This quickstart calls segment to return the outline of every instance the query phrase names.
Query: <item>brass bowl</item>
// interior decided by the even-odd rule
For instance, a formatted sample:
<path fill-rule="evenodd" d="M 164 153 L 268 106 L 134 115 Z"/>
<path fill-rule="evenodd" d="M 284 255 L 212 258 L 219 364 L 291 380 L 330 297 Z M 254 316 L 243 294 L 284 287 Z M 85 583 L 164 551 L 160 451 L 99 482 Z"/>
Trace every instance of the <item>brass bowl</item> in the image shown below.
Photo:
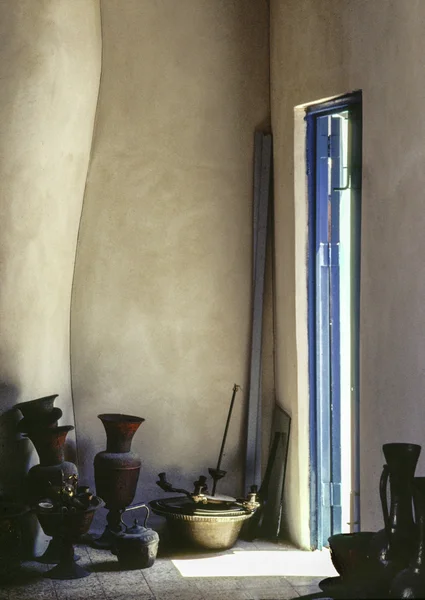
<path fill-rule="evenodd" d="M 150 501 L 150 506 L 155 514 L 165 517 L 171 540 L 181 545 L 187 545 L 208 550 L 223 550 L 231 548 L 236 542 L 244 522 L 252 517 L 255 511 L 249 511 L 243 507 L 232 504 L 225 504 L 221 506 L 215 503 L 197 505 L 189 499 L 184 497 L 179 497 L 170 499 Z"/>

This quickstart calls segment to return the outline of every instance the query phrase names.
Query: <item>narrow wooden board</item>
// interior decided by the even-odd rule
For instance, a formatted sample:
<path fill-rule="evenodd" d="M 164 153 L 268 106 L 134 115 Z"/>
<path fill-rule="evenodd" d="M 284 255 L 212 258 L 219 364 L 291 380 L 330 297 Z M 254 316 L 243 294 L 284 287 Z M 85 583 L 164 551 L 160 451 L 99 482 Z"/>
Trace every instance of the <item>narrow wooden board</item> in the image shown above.
<path fill-rule="evenodd" d="M 269 201 L 270 195 L 271 162 L 272 150 L 272 139 L 270 134 L 263 135 L 261 153 L 261 173 L 256 236 L 254 231 L 255 256 L 254 268 L 253 306 L 249 396 L 248 405 L 245 483 L 247 490 L 253 483 L 260 487 L 261 481 L 261 368 L 264 290 Z"/>

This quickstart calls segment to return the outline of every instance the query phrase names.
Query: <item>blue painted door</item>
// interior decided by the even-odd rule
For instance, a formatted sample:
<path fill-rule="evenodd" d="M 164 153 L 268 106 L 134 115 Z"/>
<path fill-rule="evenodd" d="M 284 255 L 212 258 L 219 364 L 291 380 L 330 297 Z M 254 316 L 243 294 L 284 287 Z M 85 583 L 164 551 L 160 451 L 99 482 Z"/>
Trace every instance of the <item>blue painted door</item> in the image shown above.
<path fill-rule="evenodd" d="M 357 250 L 359 222 L 353 209 L 358 199 L 353 189 L 353 142 L 359 143 L 359 138 L 352 134 L 354 107 L 337 106 L 328 110 L 313 112 L 308 115 L 308 167 L 310 206 L 310 226 L 309 293 L 309 312 L 311 416 L 311 513 L 312 547 L 327 546 L 327 539 L 332 534 L 355 529 L 357 524 L 347 522 L 356 511 L 351 504 L 356 495 L 357 454 L 353 450 L 358 442 L 358 397 L 358 368 L 358 304 L 356 300 L 358 292 L 359 267 Z M 344 480 L 342 469 L 349 460 L 354 477 Z M 349 430 L 344 425 L 344 415 L 350 419 Z M 341 493 L 343 480 L 345 493 Z"/>
<path fill-rule="evenodd" d="M 339 227 L 338 194 L 332 189 L 341 187 L 339 161 L 340 129 L 340 120 L 327 115 L 316 118 L 316 232 L 316 361 L 317 365 L 316 392 L 318 411 L 318 437 L 320 453 L 319 472 L 321 510 L 320 527 L 323 544 L 333 532 L 341 531 L 341 502 L 340 498 L 341 478 L 340 401 L 339 370 L 340 361 L 339 324 Z"/>

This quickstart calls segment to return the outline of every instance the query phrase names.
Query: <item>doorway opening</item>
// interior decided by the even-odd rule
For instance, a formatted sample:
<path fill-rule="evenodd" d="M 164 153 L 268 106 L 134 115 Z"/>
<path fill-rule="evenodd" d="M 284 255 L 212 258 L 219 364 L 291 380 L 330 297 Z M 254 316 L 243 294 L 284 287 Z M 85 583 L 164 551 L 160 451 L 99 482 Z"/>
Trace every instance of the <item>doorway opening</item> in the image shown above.
<path fill-rule="evenodd" d="M 309 208 L 308 297 L 309 321 L 310 444 L 310 518 L 311 546 L 316 549 L 327 545 L 329 535 L 360 530 L 359 463 L 359 296 L 360 264 L 361 143 L 362 113 L 361 94 L 357 93 L 346 97 L 310 107 L 306 110 L 307 132 L 307 165 Z"/>

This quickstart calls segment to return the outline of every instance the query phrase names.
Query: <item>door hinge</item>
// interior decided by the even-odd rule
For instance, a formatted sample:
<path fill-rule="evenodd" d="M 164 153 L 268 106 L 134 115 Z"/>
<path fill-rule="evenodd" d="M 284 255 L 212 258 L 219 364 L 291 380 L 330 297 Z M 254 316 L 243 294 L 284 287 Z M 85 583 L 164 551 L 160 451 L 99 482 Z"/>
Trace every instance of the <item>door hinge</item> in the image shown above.
<path fill-rule="evenodd" d="M 340 265 L 340 247 L 339 243 L 319 243 L 319 263 L 321 267 L 331 267 Z"/>
<path fill-rule="evenodd" d="M 327 482 L 322 482 L 322 505 L 326 507 L 330 507 L 341 506 L 341 483 Z"/>

